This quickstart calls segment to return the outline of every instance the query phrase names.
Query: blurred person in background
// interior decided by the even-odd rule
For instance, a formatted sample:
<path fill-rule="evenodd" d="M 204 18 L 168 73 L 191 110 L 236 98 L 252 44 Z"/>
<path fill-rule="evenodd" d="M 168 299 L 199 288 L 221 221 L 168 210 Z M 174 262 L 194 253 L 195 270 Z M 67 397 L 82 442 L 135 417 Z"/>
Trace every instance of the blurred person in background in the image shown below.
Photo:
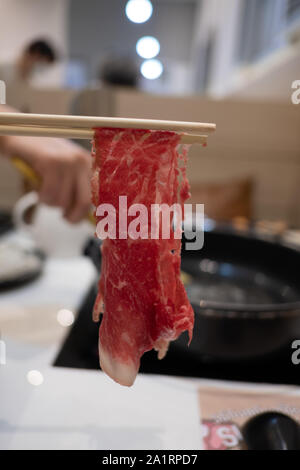
<path fill-rule="evenodd" d="M 36 39 L 26 46 L 15 63 L 0 64 L 0 79 L 4 81 L 8 85 L 17 82 L 28 82 L 37 74 L 46 68 L 54 64 L 57 59 L 57 55 L 52 45 L 47 40 L 41 39 Z"/>
<path fill-rule="evenodd" d="M 138 88 L 139 74 L 135 61 L 127 57 L 123 57 L 115 56 L 106 59 L 101 65 L 99 71 L 99 77 L 101 84 L 108 86 L 118 86 L 123 87 Z"/>
<path fill-rule="evenodd" d="M 42 182 L 39 193 L 40 201 L 50 206 L 62 208 L 65 218 L 72 223 L 76 223 L 85 218 L 90 208 L 91 201 L 90 192 L 90 172 L 91 160 L 90 153 L 77 144 L 65 139 L 38 137 L 4 136 L 0 136 L 0 155 L 4 155 L 8 157 L 17 157 L 25 161 L 37 174 L 41 176 Z M 0 105 L 0 112 L 15 112 L 15 110 L 5 105 Z"/>

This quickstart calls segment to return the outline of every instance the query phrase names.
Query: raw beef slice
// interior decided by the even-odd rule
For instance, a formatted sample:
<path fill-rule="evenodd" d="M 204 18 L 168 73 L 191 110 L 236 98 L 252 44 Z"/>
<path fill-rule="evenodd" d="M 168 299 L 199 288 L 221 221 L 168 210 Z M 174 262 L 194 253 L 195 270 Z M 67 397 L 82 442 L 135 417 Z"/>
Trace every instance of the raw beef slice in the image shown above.
<path fill-rule="evenodd" d="M 188 330 L 190 341 L 192 337 L 194 317 L 193 311 L 180 278 L 180 263 L 181 239 L 175 239 L 172 231 L 169 239 L 162 239 L 161 232 L 158 239 L 118 239 L 119 230 L 116 238 L 106 238 L 102 245 L 102 267 L 98 294 L 94 308 L 94 318 L 96 322 L 103 312 L 99 335 L 99 344 L 100 366 L 111 378 L 123 385 L 132 386 L 139 369 L 140 359 L 144 352 L 154 349 L 158 351 L 158 358 L 163 358 L 167 351 L 169 342 L 176 339 L 182 332 Z M 151 204 L 166 204 L 171 205 L 178 202 L 183 206 L 183 202 L 189 197 L 189 185 L 185 174 L 186 152 L 180 155 L 177 151 L 180 137 L 176 133 L 169 132 L 129 129 L 96 129 L 94 139 L 92 189 L 93 202 L 96 208 L 102 203 L 111 204 L 116 208 L 117 220 L 119 213 L 119 196 L 127 196 L 128 207 L 135 203 L 144 204 L 151 214 Z M 135 218 L 128 217 L 128 224 Z"/>

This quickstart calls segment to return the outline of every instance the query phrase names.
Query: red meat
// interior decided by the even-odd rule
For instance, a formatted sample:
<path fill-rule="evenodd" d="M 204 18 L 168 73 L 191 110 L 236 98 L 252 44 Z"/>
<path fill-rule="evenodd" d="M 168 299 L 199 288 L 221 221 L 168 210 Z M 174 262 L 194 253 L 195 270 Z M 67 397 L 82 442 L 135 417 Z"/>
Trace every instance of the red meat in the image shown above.
<path fill-rule="evenodd" d="M 180 261 L 181 239 L 175 239 L 173 230 L 169 239 L 163 239 L 160 231 L 158 239 L 145 238 L 133 239 L 118 239 L 119 227 L 117 227 L 117 237 L 105 239 L 102 246 L 102 269 L 97 300 L 94 309 L 94 320 L 103 312 L 99 335 L 99 351 L 101 368 L 113 379 L 123 385 L 132 386 L 138 371 L 141 355 L 153 348 L 158 351 L 158 357 L 163 358 L 167 350 L 169 342 L 176 339 L 183 331 L 187 330 L 191 341 L 194 318 L 193 311 L 180 278 Z M 119 214 L 119 196 L 127 196 L 128 207 L 135 203 L 144 204 L 151 215 L 151 204 L 166 204 L 171 205 L 178 202 L 182 205 L 184 201 L 189 195 L 189 187 L 185 172 L 186 155 L 176 152 L 180 137 L 176 134 L 171 132 L 128 129 L 96 129 L 94 141 L 92 187 L 93 201 L 96 208 L 101 204 L 111 204 L 116 208 L 117 222 Z M 135 218 L 128 217 L 128 224 Z M 103 217 L 97 217 L 98 223 Z"/>

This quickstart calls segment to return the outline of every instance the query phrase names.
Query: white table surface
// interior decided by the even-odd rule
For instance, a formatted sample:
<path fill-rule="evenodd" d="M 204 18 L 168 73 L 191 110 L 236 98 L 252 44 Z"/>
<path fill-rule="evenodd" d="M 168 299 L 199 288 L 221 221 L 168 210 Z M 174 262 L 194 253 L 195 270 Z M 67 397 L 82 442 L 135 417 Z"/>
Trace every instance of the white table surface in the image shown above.
<path fill-rule="evenodd" d="M 153 376 L 139 376 L 133 388 L 124 388 L 113 382 L 100 371 L 88 371 L 49 367 L 40 365 L 39 369 L 45 381 L 39 386 L 33 386 L 27 382 L 26 373 L 37 363 L 30 360 L 22 363 L 14 363 L 0 368 L 1 393 L 0 410 L 0 449 L 195 449 L 200 448 L 201 442 L 197 396 L 192 385 L 179 379 L 166 378 Z"/>

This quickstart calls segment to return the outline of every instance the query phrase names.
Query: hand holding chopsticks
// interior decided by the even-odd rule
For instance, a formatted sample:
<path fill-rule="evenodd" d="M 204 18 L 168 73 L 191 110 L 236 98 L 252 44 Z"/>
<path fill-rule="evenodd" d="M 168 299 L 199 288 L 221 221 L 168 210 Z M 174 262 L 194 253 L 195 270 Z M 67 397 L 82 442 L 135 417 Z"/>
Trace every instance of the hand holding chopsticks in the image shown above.
<path fill-rule="evenodd" d="M 75 171 L 78 163 L 82 162 L 82 156 L 78 153 L 86 151 L 77 146 L 70 148 L 74 144 L 60 139 L 52 143 L 52 139 L 24 139 L 12 138 L 17 144 L 17 148 L 10 149 L 11 154 L 22 158 L 14 158 L 13 163 L 28 181 L 32 182 L 36 188 L 40 191 L 42 202 L 62 207 L 69 221 L 79 221 L 88 211 L 87 206 L 88 198 L 86 193 L 89 186 L 87 171 Z M 140 119 L 75 116 L 28 114 L 9 112 L 0 112 L 0 135 L 13 136 L 49 137 L 93 140 L 95 128 L 103 127 L 118 128 L 130 128 L 169 131 L 178 133 L 181 138 L 180 142 L 186 144 L 199 144 L 206 145 L 208 134 L 213 133 L 216 128 L 215 124 Z M 57 163 L 61 170 L 58 175 L 53 168 L 53 150 L 54 152 L 54 162 L 56 153 L 61 153 Z M 88 219 L 93 221 L 93 215 L 89 212 Z M 64 171 L 64 164 L 68 165 L 69 171 Z M 57 191 L 58 183 L 63 190 Z M 68 162 L 75 162 L 70 166 Z M 36 160 L 40 162 L 36 166 Z M 40 174 L 44 175 L 41 180 Z M 38 170 L 42 165 L 43 169 Z M 75 198 L 70 196 L 75 194 Z M 65 190 L 69 187 L 70 191 Z"/>
<path fill-rule="evenodd" d="M 64 216 L 68 221 L 76 223 L 85 218 L 91 209 L 90 187 L 91 167 L 91 159 L 90 152 L 71 141 L 64 139 L 56 139 L 44 137 L 30 137 L 8 136 L 0 139 L 0 144 L 3 154 L 7 155 L 25 178 L 31 188 L 38 191 L 41 203 L 49 205 L 53 207 L 60 207 Z"/>
<path fill-rule="evenodd" d="M 11 160 L 15 168 L 17 169 L 27 182 L 31 184 L 35 190 L 39 190 L 41 186 L 42 182 L 42 180 L 40 176 L 23 160 L 17 157 L 13 157 Z M 86 217 L 86 221 L 87 219 L 92 225 L 96 225 L 96 220 L 91 207 Z"/>

